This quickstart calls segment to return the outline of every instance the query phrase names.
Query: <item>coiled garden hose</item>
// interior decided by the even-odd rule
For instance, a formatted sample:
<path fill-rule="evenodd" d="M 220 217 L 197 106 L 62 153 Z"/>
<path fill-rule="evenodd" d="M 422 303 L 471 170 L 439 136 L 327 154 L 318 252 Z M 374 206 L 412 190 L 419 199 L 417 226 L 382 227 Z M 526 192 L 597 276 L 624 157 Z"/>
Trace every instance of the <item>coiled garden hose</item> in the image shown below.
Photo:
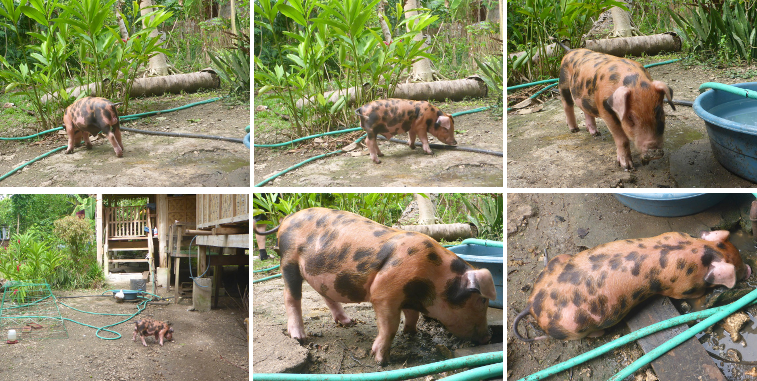
<path fill-rule="evenodd" d="M 335 381 L 389 381 L 404 380 L 447 371 L 454 370 L 466 367 L 479 367 L 493 364 L 499 366 L 501 375 L 502 370 L 503 352 L 496 352 L 472 355 L 414 367 L 380 372 L 357 374 L 324 374 L 320 375 L 302 374 L 269 374 L 263 373 L 253 374 L 252 377 L 255 381 L 310 381 L 314 380 Z M 458 380 L 470 380 L 470 378 L 459 378 Z"/>

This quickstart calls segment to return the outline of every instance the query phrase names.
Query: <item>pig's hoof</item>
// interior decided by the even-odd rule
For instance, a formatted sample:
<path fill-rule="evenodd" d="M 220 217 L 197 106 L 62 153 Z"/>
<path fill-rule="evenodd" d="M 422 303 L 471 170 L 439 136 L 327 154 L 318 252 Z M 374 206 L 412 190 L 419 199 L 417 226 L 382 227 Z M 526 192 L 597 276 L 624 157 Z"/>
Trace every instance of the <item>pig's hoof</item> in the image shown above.
<path fill-rule="evenodd" d="M 579 128 L 575 127 L 577 128 L 570 128 L 570 132 L 573 133 L 575 133 L 579 131 Z"/>
<path fill-rule="evenodd" d="M 595 131 L 597 132 L 591 133 L 592 136 L 597 137 L 601 136 L 601 133 L 599 131 Z"/>
<path fill-rule="evenodd" d="M 73 149 L 68 149 L 70 150 L 66 150 L 65 153 L 66 154 L 72 154 L 74 152 Z"/>

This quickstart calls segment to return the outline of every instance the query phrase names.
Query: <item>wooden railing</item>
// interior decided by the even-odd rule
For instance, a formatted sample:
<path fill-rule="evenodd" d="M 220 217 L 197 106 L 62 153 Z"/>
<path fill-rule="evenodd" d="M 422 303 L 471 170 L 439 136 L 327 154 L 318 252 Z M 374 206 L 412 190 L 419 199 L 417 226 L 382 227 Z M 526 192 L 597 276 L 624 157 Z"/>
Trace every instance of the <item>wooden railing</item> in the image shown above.
<path fill-rule="evenodd" d="M 144 237 L 148 236 L 147 229 L 153 225 L 147 222 L 151 218 L 149 209 L 144 207 L 129 206 L 127 207 L 109 207 L 105 208 L 106 225 L 107 239 L 127 237 Z"/>

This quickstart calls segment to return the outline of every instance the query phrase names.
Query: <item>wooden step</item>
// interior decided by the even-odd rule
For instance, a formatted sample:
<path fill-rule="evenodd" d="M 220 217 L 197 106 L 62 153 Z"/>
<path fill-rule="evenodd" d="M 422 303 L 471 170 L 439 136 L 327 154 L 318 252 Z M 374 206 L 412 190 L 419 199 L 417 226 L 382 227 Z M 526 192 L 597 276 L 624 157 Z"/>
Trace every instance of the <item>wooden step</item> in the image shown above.
<path fill-rule="evenodd" d="M 133 263 L 142 262 L 149 263 L 149 260 L 145 259 L 109 259 L 108 262 L 114 262 Z"/>

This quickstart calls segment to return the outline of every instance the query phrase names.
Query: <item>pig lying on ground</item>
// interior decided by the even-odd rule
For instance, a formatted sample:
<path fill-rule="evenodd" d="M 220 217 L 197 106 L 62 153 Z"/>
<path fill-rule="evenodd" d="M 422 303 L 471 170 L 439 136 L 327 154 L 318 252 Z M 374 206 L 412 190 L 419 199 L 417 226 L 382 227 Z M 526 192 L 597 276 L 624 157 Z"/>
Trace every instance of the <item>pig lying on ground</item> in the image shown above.
<path fill-rule="evenodd" d="M 595 123 L 595 118 L 600 117 L 605 121 L 615 141 L 617 152 L 617 163 L 626 170 L 633 169 L 630 147 L 630 139 L 641 151 L 643 164 L 663 156 L 663 135 L 665 127 L 665 114 L 663 108 L 663 100 L 665 96 L 673 110 L 672 91 L 665 83 L 653 80 L 645 68 L 637 62 L 627 59 L 582 49 L 571 50 L 561 43 L 568 52 L 562 59 L 559 77 L 559 89 L 570 132 L 579 132 L 574 112 L 574 102 L 578 105 L 585 114 L 587 129 L 594 137 L 599 135 Z"/>
<path fill-rule="evenodd" d="M 407 132 L 409 133 L 409 145 L 411 149 L 415 149 L 415 139 L 417 135 L 421 142 L 424 150 L 427 154 L 433 154 L 429 145 L 427 133 L 430 133 L 442 142 L 456 147 L 457 143 L 454 137 L 454 119 L 449 115 L 444 113 L 434 106 L 424 101 L 416 101 L 400 99 L 388 99 L 371 102 L 355 110 L 361 121 L 361 126 L 367 133 L 366 143 L 369 149 L 371 159 L 377 164 L 382 162 L 378 157 L 383 156 L 378 146 L 376 138 L 379 134 L 389 139 L 395 135 Z"/>
<path fill-rule="evenodd" d="M 94 97 L 86 97 L 76 101 L 66 109 L 63 119 L 68 137 L 68 146 L 65 152 L 67 154 L 73 153 L 75 147 L 79 147 L 82 137 L 82 133 L 87 149 L 91 149 L 92 145 L 89 138 L 90 134 L 94 136 L 101 132 L 105 135 L 113 147 L 117 157 L 123 157 L 123 146 L 118 115 L 115 107 L 121 103 L 113 103 L 106 99 Z"/>
<path fill-rule="evenodd" d="M 169 341 L 172 341 L 172 334 L 174 331 L 172 327 L 167 323 L 161 321 L 157 321 L 149 318 L 144 318 L 139 320 L 135 321 L 135 327 L 133 337 L 133 341 L 136 341 L 137 334 L 141 338 L 143 345 L 147 346 L 145 340 L 145 336 L 150 336 L 154 335 L 156 340 L 162 347 L 163 345 L 164 338 Z"/>
<path fill-rule="evenodd" d="M 306 338 L 301 307 L 303 278 L 323 297 L 335 321 L 344 325 L 352 325 L 353 321 L 342 308 L 341 303 L 371 302 L 375 311 L 378 333 L 371 350 L 380 365 L 388 362 L 391 343 L 399 327 L 401 311 L 405 317 L 404 333 L 415 333 L 419 312 L 438 320 L 451 332 L 459 337 L 483 343 L 489 342 L 490 336 L 486 315 L 489 299 L 496 299 L 496 292 L 491 273 L 485 269 L 475 269 L 427 235 L 387 227 L 352 213 L 322 208 L 309 208 L 287 216 L 278 227 L 268 231 L 256 231 L 257 235 L 277 232 L 281 265 L 285 288 L 284 296 L 288 320 L 288 331 L 291 337 L 301 341 Z"/>
<path fill-rule="evenodd" d="M 552 259 L 537 278 L 525 309 L 513 321 L 513 334 L 522 340 L 531 341 L 546 338 L 526 339 L 521 337 L 517 329 L 518 322 L 526 315 L 531 314 L 542 329 L 552 338 L 574 340 L 586 337 L 598 337 L 604 334 L 603 330 L 620 322 L 634 306 L 651 296 L 658 294 L 677 299 L 701 297 L 711 287 L 721 284 L 731 289 L 738 280 L 747 279 L 751 274 L 751 268 L 743 262 L 738 250 L 728 241 L 729 231 L 701 232 L 701 239 L 693 238 L 687 234 L 672 232 L 649 238 L 629 239 L 607 243 L 571 256 L 566 254 L 559 255 Z"/>

